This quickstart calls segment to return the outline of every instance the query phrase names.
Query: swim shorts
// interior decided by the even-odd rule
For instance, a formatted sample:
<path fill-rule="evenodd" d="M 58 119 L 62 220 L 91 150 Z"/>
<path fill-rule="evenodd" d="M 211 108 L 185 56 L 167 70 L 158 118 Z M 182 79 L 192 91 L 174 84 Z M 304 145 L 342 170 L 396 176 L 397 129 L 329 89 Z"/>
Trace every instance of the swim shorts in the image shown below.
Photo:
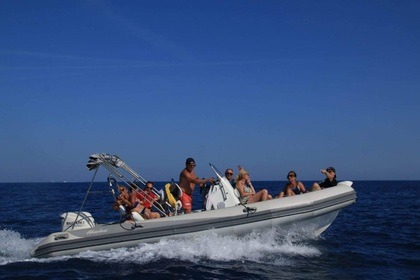
<path fill-rule="evenodd" d="M 192 195 L 186 194 L 188 193 L 183 192 L 183 193 L 180 199 L 181 200 L 183 209 L 187 212 L 190 212 L 192 209 Z"/>

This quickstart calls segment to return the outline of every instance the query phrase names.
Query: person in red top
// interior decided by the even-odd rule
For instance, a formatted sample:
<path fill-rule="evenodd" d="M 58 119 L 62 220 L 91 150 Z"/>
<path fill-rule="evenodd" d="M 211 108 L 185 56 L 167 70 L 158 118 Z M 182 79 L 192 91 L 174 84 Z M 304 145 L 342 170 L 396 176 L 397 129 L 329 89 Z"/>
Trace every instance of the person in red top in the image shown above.
<path fill-rule="evenodd" d="M 152 212 L 151 210 L 154 202 L 156 202 L 159 198 L 153 191 L 153 186 L 154 186 L 153 182 L 149 181 L 147 181 L 145 187 L 143 191 L 136 191 L 136 196 L 139 201 L 143 204 L 146 209 L 145 210 L 145 214 L 149 216 L 150 219 L 160 218 L 160 214 L 156 212 Z"/>

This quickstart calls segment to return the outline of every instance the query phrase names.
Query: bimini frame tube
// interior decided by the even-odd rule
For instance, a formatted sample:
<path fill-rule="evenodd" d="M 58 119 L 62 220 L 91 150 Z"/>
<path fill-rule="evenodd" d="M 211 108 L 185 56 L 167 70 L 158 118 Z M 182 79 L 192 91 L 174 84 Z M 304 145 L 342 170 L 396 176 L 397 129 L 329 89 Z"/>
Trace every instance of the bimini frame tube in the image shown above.
<path fill-rule="evenodd" d="M 82 211 L 88 196 L 92 187 L 93 183 L 98 171 L 99 167 L 99 165 L 95 170 L 95 172 L 93 176 L 88 189 L 86 193 L 85 197 L 74 221 L 71 226 L 62 231 L 66 231 L 71 227 L 72 231 L 73 230 L 75 226 L 78 221 L 78 216 L 79 218 L 80 214 Z"/>
<path fill-rule="evenodd" d="M 139 185 L 135 191 L 133 185 L 137 181 L 146 186 L 147 181 L 130 167 L 122 160 L 118 156 L 114 155 L 106 154 L 95 154 L 91 156 L 87 166 L 91 170 L 94 168 L 99 168 L 100 164 L 111 173 L 115 176 L 115 178 L 123 182 L 133 191 L 145 194 L 145 197 L 152 205 L 155 202 L 148 199 L 146 194 L 143 189 Z M 167 216 L 164 210 L 160 207 L 156 205 L 156 209 L 165 216 Z M 156 189 L 152 189 L 153 193 L 159 197 L 160 197 Z M 129 180 L 127 177 L 128 175 L 132 176 L 134 180 Z M 120 167 L 122 170 L 116 170 Z M 167 206 L 171 205 L 165 202 Z M 123 170 L 126 172 L 121 172 Z"/>

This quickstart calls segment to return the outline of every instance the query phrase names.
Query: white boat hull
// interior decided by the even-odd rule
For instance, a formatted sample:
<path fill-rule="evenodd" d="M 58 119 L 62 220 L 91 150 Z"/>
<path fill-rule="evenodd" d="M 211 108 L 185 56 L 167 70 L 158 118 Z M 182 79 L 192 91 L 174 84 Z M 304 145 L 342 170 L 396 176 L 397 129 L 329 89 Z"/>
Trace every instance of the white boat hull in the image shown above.
<path fill-rule="evenodd" d="M 193 235 L 200 235 L 206 232 L 214 232 L 221 235 L 232 234 L 243 234 L 256 230 L 269 228 L 277 226 L 286 229 L 292 226 L 310 228 L 314 235 L 318 235 L 327 229 L 337 216 L 340 210 L 354 203 L 356 199 L 356 194 L 350 181 L 340 182 L 338 186 L 318 191 L 295 196 L 255 203 L 213 210 L 143 221 L 135 225 L 131 222 L 108 224 L 97 224 L 94 228 L 52 233 L 38 244 L 31 252 L 32 257 L 49 257 L 75 254 L 89 250 L 105 250 L 123 247 L 132 247 L 142 243 L 149 243 L 156 242 L 164 238 L 180 238 Z"/>

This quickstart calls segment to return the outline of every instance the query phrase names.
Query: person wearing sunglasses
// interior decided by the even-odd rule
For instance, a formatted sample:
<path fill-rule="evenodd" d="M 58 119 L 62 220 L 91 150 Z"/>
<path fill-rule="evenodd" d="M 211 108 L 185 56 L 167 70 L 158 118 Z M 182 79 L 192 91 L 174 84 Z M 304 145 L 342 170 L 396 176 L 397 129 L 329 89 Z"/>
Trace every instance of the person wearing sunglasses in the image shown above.
<path fill-rule="evenodd" d="M 152 211 L 152 207 L 154 203 L 158 201 L 159 199 L 158 195 L 153 191 L 154 183 L 150 181 L 147 181 L 143 190 L 144 191 L 138 190 L 136 189 L 138 188 L 133 189 L 136 195 L 136 198 L 144 205 L 145 209 L 144 214 L 148 216 L 149 220 L 150 219 L 160 218 L 160 214 Z"/>
<path fill-rule="evenodd" d="M 288 182 L 286 184 L 283 189 L 279 194 L 277 197 L 280 198 L 287 196 L 293 196 L 299 194 L 307 192 L 303 183 L 299 181 L 297 181 L 297 175 L 295 171 L 289 171 L 287 175 Z"/>
<path fill-rule="evenodd" d="M 229 168 L 227 169 L 226 169 L 225 173 L 225 177 L 230 183 L 234 188 L 235 185 L 235 181 L 233 177 L 234 173 L 233 174 L 233 169 Z"/>
<path fill-rule="evenodd" d="M 194 170 L 196 165 L 196 164 L 193 158 L 187 158 L 186 162 L 185 167 L 181 172 L 179 178 L 179 185 L 182 190 L 182 195 L 180 199 L 182 203 L 182 207 L 185 213 L 191 213 L 192 211 L 193 199 L 192 195 L 196 185 L 198 185 L 201 187 L 208 182 L 213 182 L 213 178 L 209 178 L 199 179 Z"/>
<path fill-rule="evenodd" d="M 148 219 L 149 217 L 145 213 L 146 208 L 145 208 L 143 204 L 138 200 L 133 192 L 129 192 L 127 188 L 124 186 L 118 186 L 118 195 L 112 207 L 115 211 L 119 210 L 120 206 L 123 206 L 126 213 L 130 213 L 135 212 L 139 213 L 144 219 Z"/>
<path fill-rule="evenodd" d="M 311 188 L 311 191 L 317 191 L 322 189 L 336 186 L 338 183 L 336 179 L 336 171 L 334 167 L 329 167 L 325 169 L 320 170 L 322 171 L 320 172 L 326 176 L 326 177 L 323 181 L 314 183 Z"/>
<path fill-rule="evenodd" d="M 154 201 L 159 199 L 158 195 L 152 191 L 153 187 L 153 182 L 147 182 L 144 190 L 140 190 L 136 183 L 130 183 L 131 190 L 130 201 L 132 204 L 144 219 L 153 219 L 160 218 L 160 214 L 155 212 L 151 211 Z"/>
<path fill-rule="evenodd" d="M 264 201 L 272 198 L 272 196 L 268 193 L 267 189 L 263 189 L 258 191 L 256 191 L 251 182 L 250 176 L 249 172 L 244 169 L 241 167 L 235 179 L 236 184 L 236 188 L 238 189 L 240 196 L 240 202 L 243 204 L 252 203 L 262 201 Z"/>

